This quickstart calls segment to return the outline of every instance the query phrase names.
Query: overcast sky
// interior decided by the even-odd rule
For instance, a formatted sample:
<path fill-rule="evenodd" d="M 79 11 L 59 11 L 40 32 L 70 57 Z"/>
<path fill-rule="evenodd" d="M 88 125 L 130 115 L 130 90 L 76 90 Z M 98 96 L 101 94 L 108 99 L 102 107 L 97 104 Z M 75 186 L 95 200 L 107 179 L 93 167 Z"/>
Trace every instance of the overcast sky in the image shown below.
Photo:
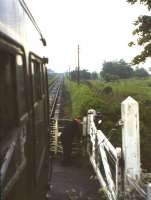
<path fill-rule="evenodd" d="M 42 30 L 44 36 L 46 37 L 48 45 L 49 63 L 49 67 L 58 72 L 64 72 L 69 68 L 74 69 L 77 65 L 77 45 L 80 44 L 80 67 L 87 69 L 90 71 L 100 71 L 103 61 L 125 59 L 128 63 L 137 53 L 140 48 L 129 48 L 128 44 L 132 39 L 132 32 L 134 28 L 133 23 L 137 18 L 138 15 L 145 14 L 147 11 L 145 7 L 137 5 L 136 6 L 132 6 L 125 1 L 127 0 L 40 0 L 26 0 L 27 3 L 34 16 Z"/>

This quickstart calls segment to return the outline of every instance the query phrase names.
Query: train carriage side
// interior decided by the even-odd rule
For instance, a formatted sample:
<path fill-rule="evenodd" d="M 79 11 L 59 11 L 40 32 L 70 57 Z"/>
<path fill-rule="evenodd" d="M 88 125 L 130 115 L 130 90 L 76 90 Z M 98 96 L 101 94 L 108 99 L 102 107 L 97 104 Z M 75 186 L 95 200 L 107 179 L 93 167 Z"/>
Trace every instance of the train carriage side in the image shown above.
<path fill-rule="evenodd" d="M 41 197 L 45 191 L 47 182 L 47 141 L 48 119 L 48 106 L 47 77 L 47 73 L 44 56 L 45 56 L 43 44 L 40 40 L 41 35 L 36 29 L 34 24 L 29 18 L 25 9 L 24 1 L 16 0 L 1 0 L 0 13 L 0 190 L 1 200 L 19 200 L 42 199 Z"/>

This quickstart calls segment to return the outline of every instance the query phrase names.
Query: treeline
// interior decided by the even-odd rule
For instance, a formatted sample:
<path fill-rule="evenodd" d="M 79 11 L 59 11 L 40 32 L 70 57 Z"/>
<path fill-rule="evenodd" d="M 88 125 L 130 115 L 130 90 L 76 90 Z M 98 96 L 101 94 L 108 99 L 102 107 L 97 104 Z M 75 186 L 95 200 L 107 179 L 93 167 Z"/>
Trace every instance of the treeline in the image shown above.
<path fill-rule="evenodd" d="M 100 78 L 106 81 L 113 81 L 121 79 L 127 79 L 135 77 L 138 78 L 144 78 L 149 76 L 149 73 L 143 68 L 137 68 L 134 70 L 131 66 L 131 65 L 127 63 L 122 59 L 118 61 L 106 61 L 103 63 L 102 70 L 101 69 L 100 73 L 94 72 L 89 72 L 88 70 L 84 69 L 79 71 L 79 74 L 77 70 L 71 71 L 68 75 L 70 80 L 75 81 L 81 80 L 79 81 L 86 80 L 96 80 Z"/>
<path fill-rule="evenodd" d="M 127 63 L 123 60 L 119 60 L 121 61 L 114 61 L 106 62 L 106 60 L 103 64 L 103 67 L 101 72 L 100 73 L 101 77 L 106 81 L 112 81 L 120 79 L 126 79 L 134 77 L 144 78 L 149 76 L 149 73 L 143 68 L 138 68 L 135 70 Z"/>
<path fill-rule="evenodd" d="M 98 73 L 96 72 L 92 72 L 92 73 L 87 70 L 83 69 L 84 70 L 80 70 L 79 73 L 79 79 L 82 80 L 94 80 L 98 79 Z M 78 80 L 78 74 L 77 70 L 73 70 L 75 71 L 71 71 L 69 75 L 70 80 L 74 81 Z"/>

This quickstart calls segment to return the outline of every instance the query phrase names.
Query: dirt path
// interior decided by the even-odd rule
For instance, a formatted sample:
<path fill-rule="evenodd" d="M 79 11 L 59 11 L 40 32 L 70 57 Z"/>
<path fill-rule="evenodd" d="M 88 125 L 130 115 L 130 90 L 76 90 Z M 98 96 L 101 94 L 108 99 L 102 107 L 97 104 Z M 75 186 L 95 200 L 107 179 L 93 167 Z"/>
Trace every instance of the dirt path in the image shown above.
<path fill-rule="evenodd" d="M 98 183 L 94 178 L 92 180 L 91 178 L 93 175 L 92 169 L 88 166 L 83 166 L 80 164 L 75 162 L 70 166 L 62 166 L 60 162 L 61 161 L 55 160 L 53 162 L 53 168 L 52 185 L 51 196 L 48 200 L 98 200 L 102 200 L 101 195 L 99 192 L 100 187 Z"/>

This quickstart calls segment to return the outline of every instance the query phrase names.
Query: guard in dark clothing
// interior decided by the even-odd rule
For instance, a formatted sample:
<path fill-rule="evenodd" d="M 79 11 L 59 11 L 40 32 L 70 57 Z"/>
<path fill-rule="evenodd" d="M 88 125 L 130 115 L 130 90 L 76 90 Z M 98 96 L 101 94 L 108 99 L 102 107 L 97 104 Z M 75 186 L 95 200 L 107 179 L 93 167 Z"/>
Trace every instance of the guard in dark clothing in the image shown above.
<path fill-rule="evenodd" d="M 97 112 L 95 116 L 95 119 L 94 120 L 96 128 L 99 130 L 101 129 L 101 124 L 103 116 L 102 115 L 100 112 Z"/>
<path fill-rule="evenodd" d="M 64 128 L 60 137 L 61 137 L 61 140 L 63 148 L 63 164 L 66 165 L 71 164 L 71 160 L 72 146 L 73 139 L 76 134 L 79 130 L 79 124 L 77 120 L 75 119 L 71 121 L 67 121 L 65 125 L 64 124 Z"/>

